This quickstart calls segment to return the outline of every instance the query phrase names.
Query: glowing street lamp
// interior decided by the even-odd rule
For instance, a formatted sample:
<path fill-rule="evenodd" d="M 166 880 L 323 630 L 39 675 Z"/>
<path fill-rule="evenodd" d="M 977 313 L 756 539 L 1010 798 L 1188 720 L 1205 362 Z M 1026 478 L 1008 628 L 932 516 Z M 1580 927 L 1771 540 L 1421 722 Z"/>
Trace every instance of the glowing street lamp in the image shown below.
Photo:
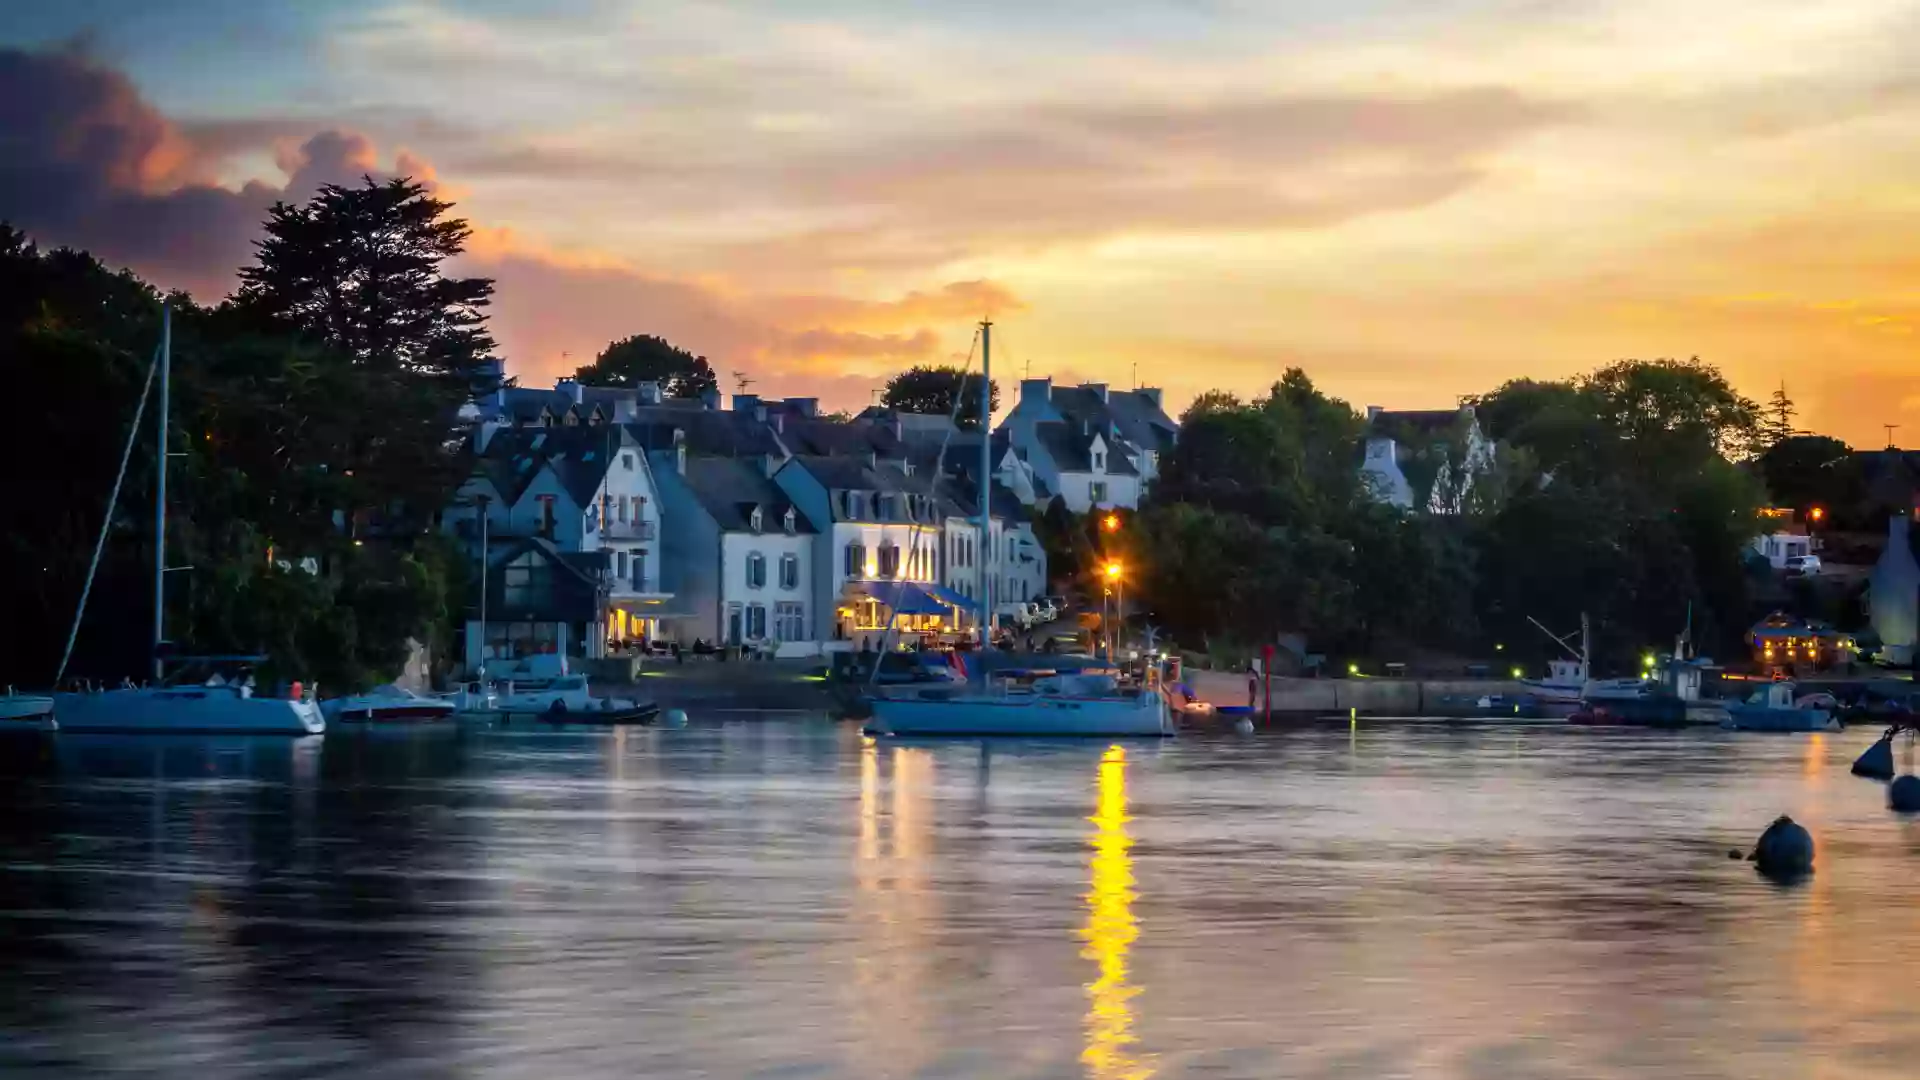
<path fill-rule="evenodd" d="M 1107 513 L 1104 518 L 1102 524 L 1104 531 L 1111 533 L 1118 531 L 1120 523 L 1118 515 L 1113 513 Z"/>

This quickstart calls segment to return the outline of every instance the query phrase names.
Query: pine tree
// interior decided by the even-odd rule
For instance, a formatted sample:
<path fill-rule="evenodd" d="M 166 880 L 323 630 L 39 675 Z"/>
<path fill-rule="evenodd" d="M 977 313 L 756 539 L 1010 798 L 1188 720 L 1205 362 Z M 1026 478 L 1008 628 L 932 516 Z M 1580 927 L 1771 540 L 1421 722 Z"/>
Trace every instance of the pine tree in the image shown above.
<path fill-rule="evenodd" d="M 1773 447 L 1801 433 L 1795 426 L 1796 407 L 1788 396 L 1783 382 L 1773 394 L 1763 412 L 1759 427 L 1759 441 L 1762 449 Z"/>

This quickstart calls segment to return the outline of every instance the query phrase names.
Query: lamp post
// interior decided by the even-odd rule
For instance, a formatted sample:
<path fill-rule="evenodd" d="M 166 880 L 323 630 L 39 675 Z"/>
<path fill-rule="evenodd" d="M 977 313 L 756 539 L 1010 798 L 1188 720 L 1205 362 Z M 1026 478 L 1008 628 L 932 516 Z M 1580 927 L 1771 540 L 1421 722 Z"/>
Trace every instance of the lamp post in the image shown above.
<path fill-rule="evenodd" d="M 489 633 L 487 620 L 488 596 L 488 529 L 490 496 L 480 495 L 476 499 L 479 511 L 480 555 L 479 647 L 477 651 L 479 680 L 484 684 L 486 676 L 486 651 Z"/>
<path fill-rule="evenodd" d="M 1116 594 L 1115 601 L 1115 624 L 1109 654 L 1111 659 L 1117 655 L 1118 647 L 1123 644 L 1122 637 L 1124 622 L 1124 582 L 1122 565 L 1115 560 L 1105 564 L 1104 571 L 1107 580 L 1111 583 Z"/>

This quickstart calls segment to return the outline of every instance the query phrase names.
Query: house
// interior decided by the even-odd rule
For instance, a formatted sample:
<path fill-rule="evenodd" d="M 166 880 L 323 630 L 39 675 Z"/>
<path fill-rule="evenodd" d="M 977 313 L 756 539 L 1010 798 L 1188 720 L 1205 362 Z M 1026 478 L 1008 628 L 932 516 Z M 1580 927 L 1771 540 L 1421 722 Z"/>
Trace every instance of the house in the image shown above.
<path fill-rule="evenodd" d="M 864 458 L 795 455 L 778 468 L 773 480 L 818 531 L 813 547 L 813 601 L 816 611 L 834 613 L 826 628 L 828 638 L 847 641 L 877 638 L 906 607 L 912 609 L 902 629 L 955 631 L 968 600 L 938 585 L 945 512 L 927 477 L 911 475 L 903 465 L 881 462 L 876 455 Z"/>
<path fill-rule="evenodd" d="M 1115 392 L 1103 383 L 1060 388 L 1046 378 L 1021 380 L 1019 400 L 995 431 L 1006 434 L 1013 456 L 1030 468 L 1034 483 L 1043 491 L 1060 497 L 1068 509 L 1080 514 L 1096 509 L 1137 508 L 1144 487 L 1157 476 L 1161 460 L 1175 445 L 1179 427 L 1163 412 L 1161 391 L 1155 387 Z"/>
<path fill-rule="evenodd" d="M 685 612 L 675 629 L 680 639 L 733 645 L 773 641 L 784 646 L 817 641 L 822 635 L 813 579 L 818 571 L 814 551 L 818 530 L 767 473 L 767 462 L 666 452 L 655 455 L 655 467 L 671 529 L 666 535 L 665 554 L 679 609 Z"/>
<path fill-rule="evenodd" d="M 1423 507 L 1431 514 L 1457 514 L 1467 507 L 1476 482 L 1490 470 L 1494 461 L 1493 445 L 1484 435 L 1471 405 L 1451 410 L 1395 411 L 1369 405 L 1361 471 L 1377 501 L 1406 509 Z"/>
<path fill-rule="evenodd" d="M 465 622 L 465 661 L 469 670 L 478 670 L 487 664 L 552 653 L 576 657 L 599 656 L 604 639 L 608 592 L 605 552 L 567 553 L 544 537 L 517 537 L 487 547 L 484 578 L 489 601 L 483 623 L 476 607 Z"/>
<path fill-rule="evenodd" d="M 595 559 L 571 561 L 576 569 L 606 578 L 603 606 L 569 644 L 576 656 L 601 656 L 607 641 L 660 635 L 659 619 L 673 595 L 662 586 L 659 497 L 645 448 L 623 424 L 513 428 L 481 427 L 470 444 L 474 468 L 442 516 L 442 530 L 460 539 L 476 558 L 492 564 L 492 547 L 520 540 L 541 540 L 559 556 L 590 555 Z M 468 662 L 471 667 L 502 654 L 480 651 L 481 634 L 469 636 Z M 498 621 L 490 608 L 488 623 Z"/>
<path fill-rule="evenodd" d="M 1774 570 L 1784 570 L 1793 559 L 1810 555 L 1813 549 L 1813 539 L 1800 527 L 1774 530 L 1754 538 L 1749 542 L 1749 550 L 1766 561 Z"/>

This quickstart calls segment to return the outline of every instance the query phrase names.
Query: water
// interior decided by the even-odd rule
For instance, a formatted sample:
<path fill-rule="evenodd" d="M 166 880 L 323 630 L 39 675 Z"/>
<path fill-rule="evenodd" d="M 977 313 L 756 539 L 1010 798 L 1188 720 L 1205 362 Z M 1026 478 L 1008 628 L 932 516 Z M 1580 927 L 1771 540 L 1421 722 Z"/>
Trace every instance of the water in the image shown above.
<path fill-rule="evenodd" d="M 1214 1077 L 1912 1077 L 1920 1067 L 1920 933 L 1912 919 L 1920 825 L 1888 814 L 1883 787 L 1846 775 L 1874 732 L 1780 737 L 1436 724 L 1341 725 L 1253 737 L 1186 737 L 1166 746 L 873 744 L 828 721 L 697 722 L 685 731 L 332 737 L 302 742 L 98 739 L 0 745 L 0 1075 L 30 1076 L 571 1078 L 576 1077 Z M 1810 826 L 1820 845 L 1819 872 L 1798 887 L 1771 886 L 1725 856 L 1784 810 Z"/>

